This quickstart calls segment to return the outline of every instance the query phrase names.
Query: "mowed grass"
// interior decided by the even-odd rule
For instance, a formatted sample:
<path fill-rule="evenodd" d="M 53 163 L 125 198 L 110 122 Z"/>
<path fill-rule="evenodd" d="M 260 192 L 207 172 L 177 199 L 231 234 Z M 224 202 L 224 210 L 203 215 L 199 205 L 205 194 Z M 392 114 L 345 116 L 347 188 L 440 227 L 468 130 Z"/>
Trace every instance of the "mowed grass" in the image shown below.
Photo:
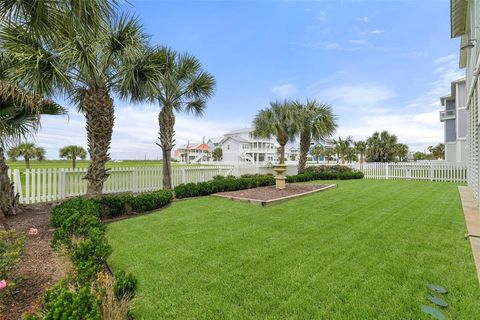
<path fill-rule="evenodd" d="M 449 319 L 480 319 L 480 292 L 469 244 L 463 237 L 466 229 L 456 185 L 447 183 L 359 180 L 355 181 L 336 181 L 338 188 L 264 208 L 259 206 L 211 197 L 175 202 L 169 207 L 156 213 L 108 224 L 108 237 L 114 251 L 109 262 L 114 270 L 126 270 L 135 274 L 139 281 L 138 294 L 134 301 L 134 314 L 141 319 L 431 319 L 420 312 L 421 304 L 431 305 L 427 300 L 427 284 L 433 282 L 446 287 L 450 292 L 443 297 L 450 305 L 443 311 Z"/>

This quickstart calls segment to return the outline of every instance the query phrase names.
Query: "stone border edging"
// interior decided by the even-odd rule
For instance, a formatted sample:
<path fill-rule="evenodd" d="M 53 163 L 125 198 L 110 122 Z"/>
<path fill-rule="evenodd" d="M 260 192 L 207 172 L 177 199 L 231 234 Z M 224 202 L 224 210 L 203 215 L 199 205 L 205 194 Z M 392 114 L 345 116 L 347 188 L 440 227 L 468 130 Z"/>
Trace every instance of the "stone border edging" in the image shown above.
<path fill-rule="evenodd" d="M 219 194 L 212 194 L 212 196 L 237 201 L 256 204 L 263 206 L 266 206 L 283 202 L 291 199 L 300 197 L 308 195 L 314 193 L 337 187 L 337 184 L 331 184 L 321 188 L 301 193 L 297 194 L 269 200 L 264 200 L 250 199 L 239 197 L 225 195 Z"/>

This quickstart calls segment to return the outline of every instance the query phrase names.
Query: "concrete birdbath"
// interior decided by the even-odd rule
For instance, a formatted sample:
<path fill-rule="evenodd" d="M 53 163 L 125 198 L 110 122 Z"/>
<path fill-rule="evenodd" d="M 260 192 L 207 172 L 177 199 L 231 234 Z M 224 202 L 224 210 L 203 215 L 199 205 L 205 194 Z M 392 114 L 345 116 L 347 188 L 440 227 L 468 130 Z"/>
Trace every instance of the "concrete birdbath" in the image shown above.
<path fill-rule="evenodd" d="M 286 187 L 286 178 L 284 174 L 285 173 L 287 169 L 287 165 L 285 164 L 277 164 L 273 166 L 273 170 L 275 171 L 277 175 L 275 177 L 276 185 L 276 189 L 285 189 Z"/>

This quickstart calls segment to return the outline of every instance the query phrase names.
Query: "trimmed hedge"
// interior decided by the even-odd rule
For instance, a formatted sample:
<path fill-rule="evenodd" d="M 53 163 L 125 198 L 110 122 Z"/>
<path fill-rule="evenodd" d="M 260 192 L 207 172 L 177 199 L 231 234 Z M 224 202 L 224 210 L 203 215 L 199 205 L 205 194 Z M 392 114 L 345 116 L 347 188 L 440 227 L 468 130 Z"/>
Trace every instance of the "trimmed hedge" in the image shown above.
<path fill-rule="evenodd" d="M 306 173 L 341 173 L 352 172 L 356 172 L 355 170 L 349 167 L 342 165 L 321 165 L 317 166 L 313 166 L 307 167 L 299 172 L 299 174 Z"/>
<path fill-rule="evenodd" d="M 174 188 L 176 198 L 183 198 L 204 196 L 219 192 L 232 191 L 254 188 L 264 186 L 275 185 L 275 178 L 271 175 L 250 175 L 247 177 L 242 177 L 238 178 L 232 177 L 223 177 L 221 178 L 217 177 L 213 180 L 206 182 L 181 184 Z"/>
<path fill-rule="evenodd" d="M 289 183 L 301 182 L 317 180 L 342 180 L 357 179 L 361 179 L 365 176 L 362 172 L 356 171 L 350 172 L 320 172 L 316 173 L 310 172 L 301 173 L 297 175 L 293 176 L 288 176 L 286 180 Z"/>
<path fill-rule="evenodd" d="M 74 268 L 74 273 L 70 279 L 72 281 L 71 285 L 65 280 L 50 290 L 45 299 L 43 317 L 33 316 L 30 319 L 99 319 L 98 308 L 99 303 L 98 294 L 91 290 L 97 278 L 98 273 L 104 269 L 108 257 L 111 252 L 111 248 L 106 237 L 106 228 L 102 221 L 102 218 L 116 217 L 125 214 L 129 214 L 133 212 L 142 212 L 160 208 L 171 202 L 173 195 L 171 191 L 164 190 L 155 192 L 136 195 L 125 194 L 121 195 L 112 195 L 89 199 L 83 198 L 70 199 L 53 208 L 51 218 L 51 224 L 55 229 L 52 242 L 53 247 L 64 247 L 67 254 L 71 260 Z M 121 272 L 117 275 L 114 291 L 118 298 L 124 297 L 133 298 L 136 288 L 136 280 L 132 275 Z"/>

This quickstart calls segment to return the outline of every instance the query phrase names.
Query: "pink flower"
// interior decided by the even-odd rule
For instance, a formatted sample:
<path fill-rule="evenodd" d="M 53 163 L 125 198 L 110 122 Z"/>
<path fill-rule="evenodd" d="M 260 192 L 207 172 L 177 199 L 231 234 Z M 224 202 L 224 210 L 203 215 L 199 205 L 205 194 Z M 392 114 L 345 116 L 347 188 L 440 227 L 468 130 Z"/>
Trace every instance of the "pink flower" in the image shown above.
<path fill-rule="evenodd" d="M 0 283 L 0 290 L 6 288 L 7 284 L 6 280 L 1 280 Z"/>
<path fill-rule="evenodd" d="M 34 227 L 30 228 L 29 232 L 27 233 L 30 235 L 38 235 L 38 229 L 36 228 L 32 228 Z"/>

